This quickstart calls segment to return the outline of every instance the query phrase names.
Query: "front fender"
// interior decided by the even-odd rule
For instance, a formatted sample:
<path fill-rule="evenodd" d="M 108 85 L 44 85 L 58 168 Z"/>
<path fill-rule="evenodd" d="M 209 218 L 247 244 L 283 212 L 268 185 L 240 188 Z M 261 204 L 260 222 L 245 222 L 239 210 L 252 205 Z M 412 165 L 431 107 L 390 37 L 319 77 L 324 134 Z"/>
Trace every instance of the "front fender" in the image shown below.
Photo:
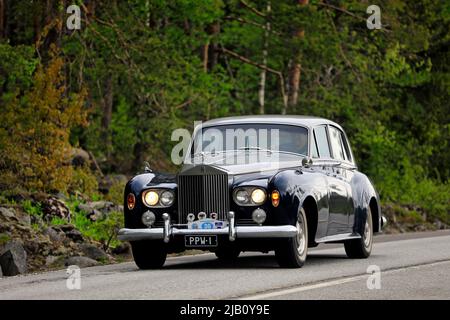
<path fill-rule="evenodd" d="M 273 177 L 269 182 L 269 193 L 277 189 L 280 193 L 280 203 L 278 207 L 274 208 L 280 224 L 288 224 L 295 225 L 298 212 L 307 198 L 312 197 L 317 204 L 318 212 L 318 221 L 328 221 L 328 200 L 327 181 L 319 174 L 310 170 L 298 169 L 288 169 L 280 172 Z"/>
<path fill-rule="evenodd" d="M 124 220 L 126 228 L 143 228 L 146 226 L 141 223 L 141 216 L 143 212 L 150 209 L 144 205 L 142 201 L 142 192 L 147 189 L 153 187 L 161 187 L 174 190 L 175 194 L 177 189 L 176 184 L 176 175 L 160 173 L 143 173 L 135 176 L 127 182 L 124 192 Z M 162 214 L 165 212 L 169 213 L 172 218 L 172 220 L 177 219 L 176 206 L 177 201 L 176 200 L 174 206 L 169 208 L 157 208 L 151 209 L 156 215 L 156 221 L 162 221 Z M 128 209 L 126 198 L 129 193 L 134 193 L 136 200 L 135 206 L 132 210 Z"/>

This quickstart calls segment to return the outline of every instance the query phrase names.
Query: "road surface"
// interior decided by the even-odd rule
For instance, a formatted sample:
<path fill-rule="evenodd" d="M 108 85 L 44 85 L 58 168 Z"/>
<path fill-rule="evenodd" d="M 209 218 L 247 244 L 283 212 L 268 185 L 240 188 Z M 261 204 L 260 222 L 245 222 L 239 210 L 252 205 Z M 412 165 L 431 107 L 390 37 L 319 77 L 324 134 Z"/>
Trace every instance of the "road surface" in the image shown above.
<path fill-rule="evenodd" d="M 359 260 L 347 259 L 342 245 L 322 245 L 310 251 L 305 266 L 300 269 L 282 269 L 278 267 L 273 254 L 245 253 L 233 264 L 225 265 L 219 263 L 213 254 L 206 254 L 168 258 L 163 270 L 140 271 L 132 262 L 81 269 L 81 290 L 68 290 L 66 285 L 67 275 L 65 270 L 13 277 L 0 278 L 0 300 L 7 299 L 214 299 L 416 299 L 450 299 L 450 230 L 443 231 L 396 235 L 381 235 L 376 237 L 371 258 Z M 381 269 L 380 277 L 367 273 L 368 269 Z"/>

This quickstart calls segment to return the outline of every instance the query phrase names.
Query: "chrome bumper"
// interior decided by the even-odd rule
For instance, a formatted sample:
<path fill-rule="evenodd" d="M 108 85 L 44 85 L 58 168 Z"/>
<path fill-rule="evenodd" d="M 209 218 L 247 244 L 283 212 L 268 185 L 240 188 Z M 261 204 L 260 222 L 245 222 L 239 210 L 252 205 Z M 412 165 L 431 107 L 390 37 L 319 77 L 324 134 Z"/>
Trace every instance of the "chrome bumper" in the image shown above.
<path fill-rule="evenodd" d="M 228 235 L 230 241 L 233 241 L 237 238 L 287 238 L 297 236 L 297 230 L 295 226 L 288 225 L 276 226 L 235 226 L 234 212 L 230 212 L 228 215 L 229 226 L 222 229 L 179 229 L 170 225 L 170 218 L 168 214 L 163 214 L 164 224 L 164 228 L 152 228 L 132 229 L 124 228 L 119 230 L 118 239 L 122 241 L 153 240 L 164 240 L 165 243 L 169 242 L 171 236 L 188 235 Z"/>

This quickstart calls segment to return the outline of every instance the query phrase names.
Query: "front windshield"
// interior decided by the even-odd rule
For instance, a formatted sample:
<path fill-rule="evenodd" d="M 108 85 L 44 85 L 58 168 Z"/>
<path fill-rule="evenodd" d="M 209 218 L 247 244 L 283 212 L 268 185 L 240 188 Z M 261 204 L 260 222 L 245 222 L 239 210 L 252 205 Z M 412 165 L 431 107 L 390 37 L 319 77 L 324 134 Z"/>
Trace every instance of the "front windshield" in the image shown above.
<path fill-rule="evenodd" d="M 225 153 L 248 152 L 283 153 L 305 156 L 308 154 L 308 131 L 306 128 L 297 126 L 276 124 L 230 124 L 211 127 L 206 127 L 197 131 L 191 151 L 191 157 L 199 154 L 206 155 Z"/>

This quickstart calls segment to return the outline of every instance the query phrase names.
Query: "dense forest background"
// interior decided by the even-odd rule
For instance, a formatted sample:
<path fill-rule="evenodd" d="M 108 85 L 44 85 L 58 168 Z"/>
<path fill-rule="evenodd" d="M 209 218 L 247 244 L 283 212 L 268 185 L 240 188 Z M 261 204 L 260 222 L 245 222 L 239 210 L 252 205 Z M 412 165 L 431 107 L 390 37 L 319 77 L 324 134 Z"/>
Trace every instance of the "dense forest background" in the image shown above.
<path fill-rule="evenodd" d="M 360 169 L 374 181 L 386 210 L 394 210 L 401 217 L 417 222 L 441 220 L 448 223 L 450 210 L 449 195 L 450 80 L 449 59 L 450 2 L 438 0 L 408 1 L 256 0 L 184 0 L 174 1 L 152 0 L 37 0 L 31 1 L 0 0 L 0 189 L 2 201 L 9 201 L 18 194 L 42 192 L 71 194 L 79 193 L 91 198 L 106 196 L 99 191 L 99 183 L 109 174 L 133 174 L 140 170 L 144 160 L 148 160 L 154 170 L 173 171 L 177 169 L 170 161 L 172 129 L 181 128 L 192 129 L 193 121 L 242 114 L 298 114 L 322 116 L 340 123 L 347 132 Z M 376 3 L 381 9 L 381 30 L 371 30 L 366 27 L 367 7 Z M 81 8 L 81 30 L 68 30 L 66 23 L 69 16 L 65 8 L 75 3 Z M 78 154 L 87 161 L 74 164 L 73 157 Z M 120 202 L 123 182 L 116 189 Z"/>

